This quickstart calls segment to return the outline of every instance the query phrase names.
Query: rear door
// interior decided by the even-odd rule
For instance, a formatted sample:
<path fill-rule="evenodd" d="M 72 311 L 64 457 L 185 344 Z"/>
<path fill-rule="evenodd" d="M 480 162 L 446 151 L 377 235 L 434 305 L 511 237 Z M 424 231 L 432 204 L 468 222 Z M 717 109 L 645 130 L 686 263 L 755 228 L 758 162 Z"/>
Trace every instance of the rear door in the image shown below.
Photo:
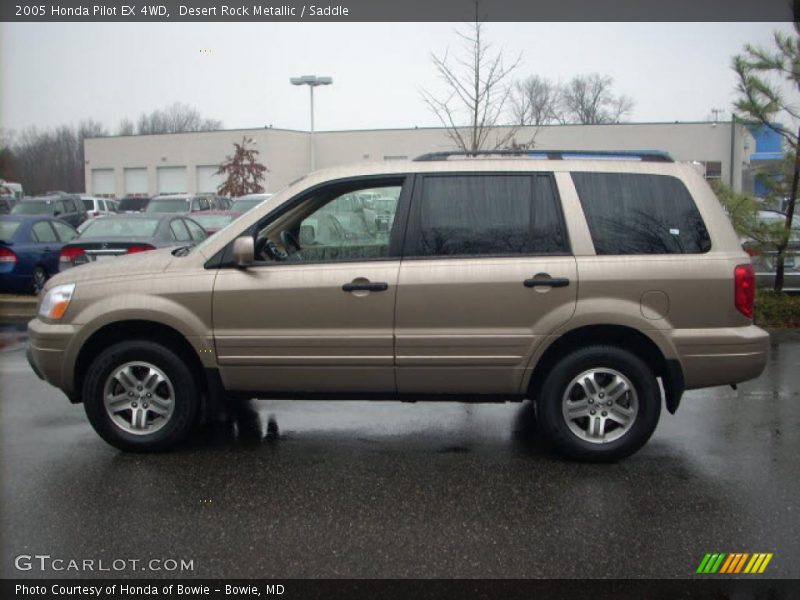
<path fill-rule="evenodd" d="M 398 287 L 395 334 L 398 393 L 405 394 L 513 394 L 518 393 L 527 363 L 536 345 L 572 316 L 576 303 L 577 279 L 576 262 L 570 251 L 566 228 L 552 174 L 519 173 L 509 174 L 462 174 L 427 174 L 415 188 L 409 216 Z"/>

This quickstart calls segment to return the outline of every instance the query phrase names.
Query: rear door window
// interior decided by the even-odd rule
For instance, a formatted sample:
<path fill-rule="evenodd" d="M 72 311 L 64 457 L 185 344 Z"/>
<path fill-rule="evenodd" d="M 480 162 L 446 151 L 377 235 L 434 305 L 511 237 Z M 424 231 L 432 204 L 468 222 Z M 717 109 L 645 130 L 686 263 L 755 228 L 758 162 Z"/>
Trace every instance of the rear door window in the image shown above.
<path fill-rule="evenodd" d="M 175 219 L 170 222 L 170 227 L 173 237 L 177 241 L 190 241 L 191 239 L 188 231 L 182 219 Z"/>
<path fill-rule="evenodd" d="M 662 254 L 696 254 L 710 251 L 711 244 L 707 230 L 693 199 L 683 183 L 677 177 L 650 174 L 573 172 L 572 176 L 584 211 L 597 255 Z"/>
<path fill-rule="evenodd" d="M 566 232 L 552 177 L 548 174 L 524 174 L 477 175 L 437 175 L 424 177 L 421 192 L 415 196 L 409 219 L 409 231 L 404 252 L 406 256 L 429 257 L 538 255 L 568 254 L 569 250 Z"/>
<path fill-rule="evenodd" d="M 45 221 L 41 221 L 34 224 L 31 229 L 34 239 L 40 243 L 50 243 L 58 241 L 56 235 L 49 222 Z"/>
<path fill-rule="evenodd" d="M 51 224 L 55 230 L 61 242 L 68 242 L 77 237 L 77 232 L 73 228 L 66 224 L 62 222 L 57 221 L 53 221 Z"/>

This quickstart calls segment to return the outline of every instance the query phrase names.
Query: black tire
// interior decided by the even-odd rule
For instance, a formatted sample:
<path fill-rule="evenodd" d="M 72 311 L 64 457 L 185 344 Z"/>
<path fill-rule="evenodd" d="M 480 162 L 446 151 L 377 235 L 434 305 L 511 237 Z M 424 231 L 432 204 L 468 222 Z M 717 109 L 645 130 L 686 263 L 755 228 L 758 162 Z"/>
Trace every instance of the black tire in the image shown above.
<path fill-rule="evenodd" d="M 31 284 L 33 293 L 38 295 L 43 288 L 48 278 L 48 275 L 45 269 L 41 266 L 37 266 L 34 270 L 32 276 L 32 284 Z"/>
<path fill-rule="evenodd" d="M 656 378 L 648 366 L 632 353 L 617 347 L 597 345 L 577 350 L 562 358 L 546 376 L 537 398 L 540 427 L 557 451 L 570 458 L 588 462 L 611 462 L 627 457 L 641 448 L 649 440 L 657 425 L 661 410 L 661 394 Z M 639 410 L 626 432 L 612 441 L 600 443 L 588 441 L 582 438 L 571 429 L 562 410 L 564 398 L 573 379 L 591 369 L 613 369 L 629 380 L 636 395 Z"/>
<path fill-rule="evenodd" d="M 162 452 L 170 450 L 185 439 L 192 430 L 197 419 L 200 404 L 198 389 L 190 369 L 177 353 L 158 343 L 142 340 L 119 342 L 104 350 L 89 366 L 83 384 L 83 401 L 86 414 L 95 431 L 108 443 L 121 450 L 135 452 Z M 142 361 L 159 368 L 168 379 L 174 392 L 174 407 L 172 413 L 160 429 L 151 433 L 130 433 L 121 428 L 107 412 L 104 401 L 104 388 L 107 380 L 115 369 L 127 363 Z"/>

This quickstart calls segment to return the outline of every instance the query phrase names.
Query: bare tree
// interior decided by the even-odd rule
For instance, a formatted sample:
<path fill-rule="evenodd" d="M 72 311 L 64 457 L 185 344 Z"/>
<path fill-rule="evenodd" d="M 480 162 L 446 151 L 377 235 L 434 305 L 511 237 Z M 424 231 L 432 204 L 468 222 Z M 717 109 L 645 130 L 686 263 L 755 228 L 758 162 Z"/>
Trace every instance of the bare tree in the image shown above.
<path fill-rule="evenodd" d="M 241 144 L 234 143 L 235 151 L 233 156 L 227 156 L 225 161 L 220 166 L 216 174 L 226 176 L 226 180 L 218 187 L 218 193 L 225 196 L 238 197 L 246 194 L 263 192 L 265 188 L 259 183 L 264 180 L 264 173 L 268 171 L 267 167 L 256 161 L 259 151 L 248 146 L 253 140 L 243 136 Z"/>
<path fill-rule="evenodd" d="M 135 134 L 135 126 L 132 120 L 126 117 L 121 120 L 117 127 L 116 135 L 123 136 L 129 136 Z"/>
<path fill-rule="evenodd" d="M 11 166 L 20 183 L 29 193 L 39 193 L 51 190 L 61 190 L 75 192 L 85 191 L 84 166 L 84 139 L 106 135 L 105 126 L 93 120 L 83 120 L 76 126 L 61 126 L 54 129 L 42 131 L 30 127 L 15 137 L 11 151 Z"/>
<path fill-rule="evenodd" d="M 488 140 L 495 127 L 500 126 L 510 94 L 509 77 L 521 62 L 521 56 L 507 65 L 502 52 L 490 53 L 491 46 L 483 36 L 484 30 L 478 14 L 479 3 L 475 1 L 476 20 L 467 33 L 456 31 L 463 44 L 463 55 L 451 57 L 448 50 L 441 57 L 431 53 L 433 63 L 446 91 L 440 96 L 426 90 L 422 91 L 423 99 L 447 130 L 448 135 L 460 150 L 471 152 L 504 147 L 517 133 L 519 126 L 512 126 L 499 133 L 493 141 Z"/>
<path fill-rule="evenodd" d="M 539 126 L 558 122 L 561 92 L 558 85 L 543 77 L 532 75 L 523 80 L 517 81 L 514 85 L 509 99 L 512 123 L 523 126 Z"/>
<path fill-rule="evenodd" d="M 136 132 L 141 135 L 190 132 L 216 130 L 222 127 L 222 121 L 204 118 L 197 109 L 181 102 L 176 102 L 163 109 L 156 110 L 148 114 L 142 114 L 137 121 Z"/>
<path fill-rule="evenodd" d="M 593 74 L 575 76 L 564 85 L 561 94 L 561 122 L 566 123 L 595 124 L 620 122 L 629 116 L 634 106 L 634 101 L 626 95 L 614 95 L 611 89 L 613 82 L 613 77 L 593 73 Z"/>

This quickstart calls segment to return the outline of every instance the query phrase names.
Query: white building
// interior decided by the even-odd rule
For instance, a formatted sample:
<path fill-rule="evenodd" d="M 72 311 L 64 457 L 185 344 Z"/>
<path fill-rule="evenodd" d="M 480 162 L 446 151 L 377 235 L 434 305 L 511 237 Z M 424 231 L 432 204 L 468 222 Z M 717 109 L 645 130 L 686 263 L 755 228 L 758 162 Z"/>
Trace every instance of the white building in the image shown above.
<path fill-rule="evenodd" d="M 407 159 L 429 152 L 453 149 L 454 145 L 443 128 L 427 128 L 316 132 L 312 137 L 310 132 L 264 128 L 176 134 L 92 138 L 85 141 L 85 172 L 87 193 L 100 196 L 151 195 L 163 192 L 208 192 L 216 190 L 221 181 L 215 174 L 219 164 L 233 152 L 233 143 L 248 137 L 259 152 L 260 162 L 268 167 L 265 183 L 266 191 L 275 192 L 309 171 L 311 143 L 314 147 L 316 168 L 322 168 L 356 162 Z M 702 164 L 708 178 L 721 179 L 739 189 L 752 187 L 748 158 L 755 150 L 755 140 L 746 127 L 728 122 L 699 122 L 695 123 L 641 123 L 597 125 L 556 125 L 521 129 L 514 137 L 519 144 L 534 138 L 536 150 L 663 150 L 679 161 L 696 161 Z"/>

